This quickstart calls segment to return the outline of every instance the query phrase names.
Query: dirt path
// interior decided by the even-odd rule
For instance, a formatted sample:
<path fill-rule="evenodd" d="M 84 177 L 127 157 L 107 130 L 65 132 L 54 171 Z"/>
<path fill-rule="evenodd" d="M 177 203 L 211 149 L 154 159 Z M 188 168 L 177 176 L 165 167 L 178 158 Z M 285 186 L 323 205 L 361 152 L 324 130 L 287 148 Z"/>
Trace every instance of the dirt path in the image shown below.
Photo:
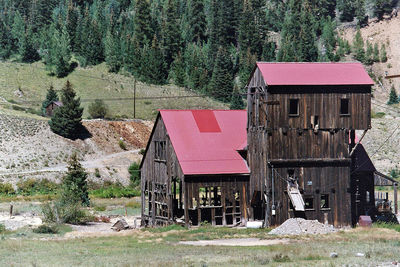
<path fill-rule="evenodd" d="M 272 239 L 264 240 L 257 238 L 239 238 L 235 239 L 222 239 L 210 240 L 188 241 L 182 241 L 178 243 L 182 245 L 207 246 L 266 246 L 282 244 L 286 244 L 290 242 L 290 240 L 286 239 Z"/>

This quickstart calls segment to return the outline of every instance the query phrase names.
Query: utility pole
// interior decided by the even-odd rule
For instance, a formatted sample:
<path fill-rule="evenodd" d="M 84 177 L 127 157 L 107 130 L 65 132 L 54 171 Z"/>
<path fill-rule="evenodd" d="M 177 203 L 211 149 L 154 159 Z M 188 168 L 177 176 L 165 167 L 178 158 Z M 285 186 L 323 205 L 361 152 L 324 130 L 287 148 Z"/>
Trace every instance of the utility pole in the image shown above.
<path fill-rule="evenodd" d="M 135 77 L 134 84 L 134 118 L 136 118 L 136 79 Z"/>

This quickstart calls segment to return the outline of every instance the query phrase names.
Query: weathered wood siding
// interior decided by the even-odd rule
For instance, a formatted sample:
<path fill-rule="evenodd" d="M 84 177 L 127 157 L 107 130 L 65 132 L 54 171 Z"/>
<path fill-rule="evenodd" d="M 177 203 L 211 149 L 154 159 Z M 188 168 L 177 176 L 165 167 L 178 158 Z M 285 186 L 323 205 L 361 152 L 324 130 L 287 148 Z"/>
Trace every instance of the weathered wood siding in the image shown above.
<path fill-rule="evenodd" d="M 150 139 L 141 169 L 142 206 L 142 217 L 149 222 L 150 225 L 156 225 L 165 222 L 172 222 L 174 216 L 173 211 L 173 193 L 171 190 L 171 182 L 175 179 L 183 180 L 183 174 L 171 142 L 169 138 L 164 124 L 160 116 L 158 116 Z M 155 143 L 160 141 L 165 141 L 165 160 L 156 159 Z"/>

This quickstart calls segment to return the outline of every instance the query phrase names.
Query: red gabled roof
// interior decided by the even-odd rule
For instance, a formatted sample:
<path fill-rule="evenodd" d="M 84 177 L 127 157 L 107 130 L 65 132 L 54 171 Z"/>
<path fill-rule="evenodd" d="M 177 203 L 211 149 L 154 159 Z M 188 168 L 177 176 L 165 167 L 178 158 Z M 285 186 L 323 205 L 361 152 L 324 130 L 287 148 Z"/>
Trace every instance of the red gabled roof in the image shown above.
<path fill-rule="evenodd" d="M 266 84 L 270 86 L 287 85 L 373 85 L 373 82 L 363 67 L 361 63 L 279 63 L 257 62 L 257 66 L 260 70 Z"/>
<path fill-rule="evenodd" d="M 244 110 L 159 110 L 168 133 L 184 175 L 219 174 L 249 174 L 250 172 L 246 162 L 237 151 L 247 140 L 246 123 L 247 125 L 247 112 Z"/>

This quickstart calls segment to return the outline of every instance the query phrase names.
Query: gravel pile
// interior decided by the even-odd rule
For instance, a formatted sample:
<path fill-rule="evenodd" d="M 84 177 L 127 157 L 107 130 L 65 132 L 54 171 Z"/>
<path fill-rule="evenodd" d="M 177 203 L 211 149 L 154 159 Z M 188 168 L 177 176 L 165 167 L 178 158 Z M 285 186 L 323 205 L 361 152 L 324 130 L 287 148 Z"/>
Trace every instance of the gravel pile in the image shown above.
<path fill-rule="evenodd" d="M 321 223 L 316 220 L 306 220 L 302 218 L 293 218 L 286 220 L 283 224 L 269 232 L 269 234 L 276 235 L 290 235 L 313 234 L 325 234 L 334 232 L 337 230 L 331 225 L 326 225 Z"/>

